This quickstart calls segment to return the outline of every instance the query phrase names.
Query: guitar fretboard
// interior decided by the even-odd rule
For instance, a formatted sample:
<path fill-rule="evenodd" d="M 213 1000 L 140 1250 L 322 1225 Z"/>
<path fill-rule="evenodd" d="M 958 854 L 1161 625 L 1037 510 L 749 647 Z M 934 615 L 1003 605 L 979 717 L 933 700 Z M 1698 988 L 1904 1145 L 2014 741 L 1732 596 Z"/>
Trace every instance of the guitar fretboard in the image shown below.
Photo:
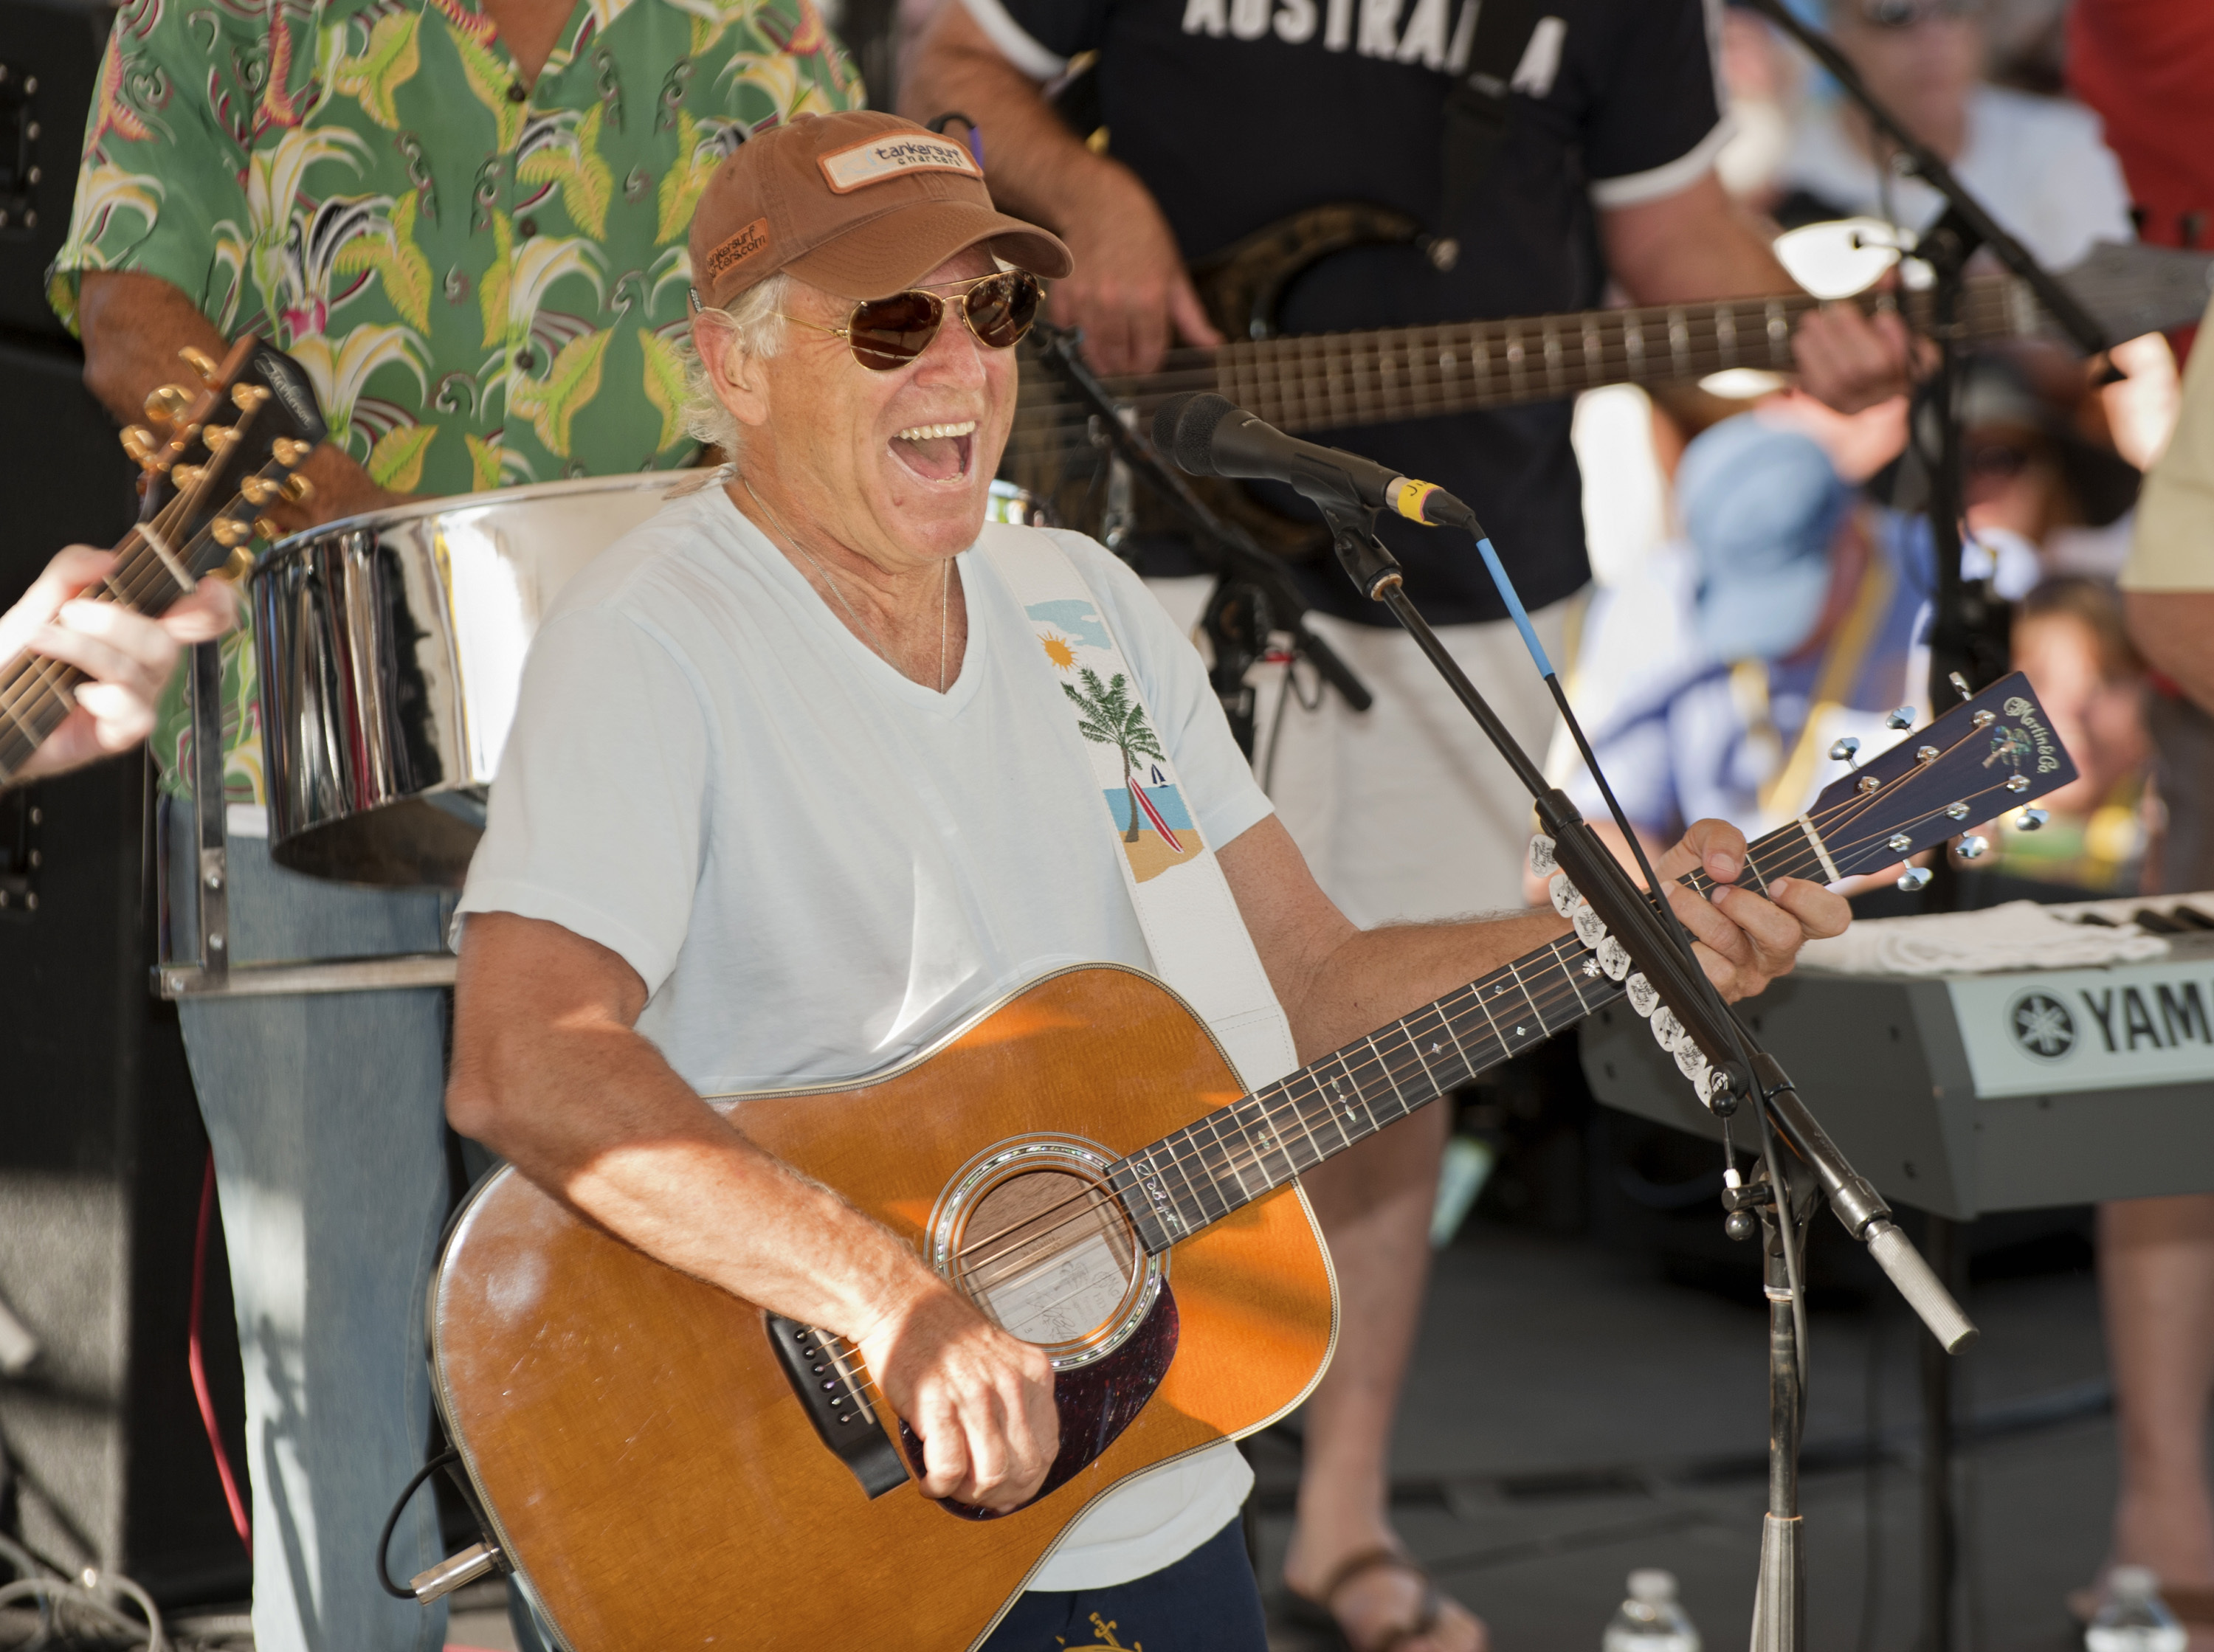
<path fill-rule="evenodd" d="M 1526 1051 L 1624 994 L 1574 934 L 1562 937 L 1142 1149 L 1110 1167 L 1107 1176 L 1148 1250 L 1157 1253 L 1260 1198 L 1513 1056 Z M 1807 828 L 1795 821 L 1749 845 L 1741 883 L 1761 889 L 1776 878 L 1826 879 L 1828 875 Z M 1701 894 L 1714 886 L 1703 872 L 1679 881 Z"/>
<path fill-rule="evenodd" d="M 1792 324 L 1820 301 L 1797 294 L 1526 318 L 1311 334 L 1231 343 L 1211 351 L 1177 351 L 1160 374 L 1106 381 L 1110 393 L 1138 411 L 1141 426 L 1170 395 L 1212 390 L 1287 431 L 1338 429 L 1563 398 L 1605 384 L 1683 382 L 1734 367 L 1785 372 L 1793 367 Z M 1024 403 L 1008 445 L 1010 457 L 1022 458 L 1086 441 L 1081 411 L 1059 397 L 1037 368 L 1024 368 Z M 2041 314 L 2025 287 L 2012 277 L 1981 277 L 1969 282 L 1960 326 L 1974 339 L 2026 334 L 2037 329 Z M 1929 295 L 1908 294 L 1905 306 L 1919 325 L 1928 321 Z M 1894 308 L 1889 294 L 1852 301 L 1870 312 Z"/>
<path fill-rule="evenodd" d="M 24 650 L 0 667 L 0 786 L 5 786 L 74 708 L 73 691 L 87 679 L 76 668 Z M 174 501 L 150 523 L 134 528 L 115 549 L 119 559 L 101 584 L 83 594 L 86 600 L 116 602 L 145 614 L 159 616 L 190 588 L 181 559 L 174 570 L 163 554 L 165 525 L 184 519 L 183 501 Z M 172 559 L 184 557 L 186 546 L 170 547 Z"/>

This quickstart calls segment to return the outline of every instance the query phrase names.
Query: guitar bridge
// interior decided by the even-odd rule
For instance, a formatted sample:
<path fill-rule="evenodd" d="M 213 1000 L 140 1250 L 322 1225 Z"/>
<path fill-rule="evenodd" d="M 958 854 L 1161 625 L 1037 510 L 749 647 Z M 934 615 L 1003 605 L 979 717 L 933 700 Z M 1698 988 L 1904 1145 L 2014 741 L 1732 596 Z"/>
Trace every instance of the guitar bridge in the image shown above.
<path fill-rule="evenodd" d="M 910 1476 L 903 1459 L 882 1426 L 865 1392 L 865 1380 L 859 1374 L 841 1338 L 774 1314 L 764 1314 L 767 1332 L 797 1396 L 823 1444 L 853 1472 L 868 1497 L 873 1499 L 907 1482 Z"/>

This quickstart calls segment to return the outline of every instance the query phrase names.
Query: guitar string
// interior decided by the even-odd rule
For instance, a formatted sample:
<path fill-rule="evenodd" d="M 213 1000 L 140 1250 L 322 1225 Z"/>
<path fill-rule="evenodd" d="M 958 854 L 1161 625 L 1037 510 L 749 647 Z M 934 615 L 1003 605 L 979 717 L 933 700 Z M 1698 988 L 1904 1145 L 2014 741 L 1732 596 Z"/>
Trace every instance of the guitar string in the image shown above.
<path fill-rule="evenodd" d="M 1070 1204 L 1083 1200 L 1089 1201 L 1092 1209 L 1096 1209 L 1111 1201 L 1100 1199 L 1095 1189 L 1086 1189 L 1039 1211 L 1018 1224 L 963 1247 L 960 1254 L 965 1258 L 973 1251 L 994 1241 L 1006 1234 L 1018 1232 Z M 1544 952 L 1550 954 L 1550 961 L 1555 968 L 1561 968 L 1575 956 L 1573 953 L 1563 954 L 1563 948 L 1575 938 L 1572 936 L 1559 938 L 1557 942 L 1512 962 L 1505 971 L 1511 975 L 1517 974 L 1522 966 L 1544 967 L 1535 962 L 1536 952 Z M 1471 994 L 1477 995 L 1481 1006 L 1481 988 L 1495 980 L 1501 972 L 1495 972 L 1482 981 L 1471 984 L 1437 1001 L 1432 1005 L 1427 1005 L 1410 1012 L 1408 1016 L 1401 1018 L 1403 1024 L 1434 1008 L 1443 1013 L 1454 1001 Z M 1789 826 L 1770 835 L 1770 841 L 1792 849 L 1794 854 L 1806 856 L 1805 865 L 1807 872 L 1819 869 L 1820 862 L 1809 853 L 1802 839 L 1795 839 Z M 1858 794 L 1824 812 L 1842 816 L 1862 814 L 1878 793 Z M 1544 1021 L 1544 1007 L 1557 1008 L 1566 1004 L 1569 996 L 1583 997 L 1572 980 L 1568 983 L 1570 994 L 1563 995 L 1557 985 L 1547 984 L 1545 990 L 1547 996 L 1544 1007 L 1536 1006 L 1541 1023 Z M 1167 1161 L 1171 1167 L 1180 1169 L 1196 1157 L 1202 1161 L 1202 1168 L 1205 1168 L 1203 1146 L 1197 1146 L 1192 1153 L 1178 1151 L 1172 1154 Z M 1414 1069 L 1403 1065 L 1393 1069 L 1387 1061 L 1382 1064 L 1386 1081 L 1395 1082 L 1399 1077 L 1412 1077 Z M 1041 1232 L 1027 1234 L 999 1255 L 1003 1255 L 1031 1246 L 1053 1230 L 1049 1228 Z M 1825 844 L 1833 849 L 1833 854 L 1850 854 L 1862 843 L 1875 840 L 1871 838 L 1857 840 L 1840 840 L 1834 845 Z M 1267 1123 L 1274 1129 L 1280 1107 L 1264 1106 L 1263 1114 L 1257 1123 Z M 1214 1114 L 1208 1115 L 1208 1119 L 1213 1119 L 1223 1113 L 1232 1113 L 1249 1100 L 1261 1099 L 1257 1095 L 1244 1098 Z M 1361 1058 L 1359 1064 L 1361 1070 L 1373 1077 L 1373 1070 L 1379 1064 L 1377 1060 L 1365 1057 Z M 1231 1162 L 1257 1166 L 1260 1153 L 1267 1151 L 1282 1151 L 1280 1149 L 1255 1149 L 1254 1155 L 1241 1162 L 1233 1159 Z M 1908 771 L 1893 782 L 1888 783 L 1880 791 L 1910 779 L 1921 771 L 1918 765 L 1916 769 Z M 1703 873 L 1694 873 L 1690 878 L 1679 881 L 1697 890 L 1700 889 Z M 1775 870 L 1771 875 L 1780 877 L 1806 875 L 1795 869 L 1800 863 L 1795 861 L 1792 870 Z M 1311 1075 L 1314 1068 L 1322 1065 L 1332 1058 L 1326 1057 L 1291 1076 L 1294 1078 L 1305 1075 Z M 1916 820 L 1905 823 L 1909 826 L 1917 825 L 1943 811 L 1940 808 L 1928 812 Z M 1354 1067 L 1343 1060 L 1344 1052 L 1334 1052 L 1351 1076 L 1354 1073 Z M 983 1259 L 976 1265 L 987 1265 L 998 1259 L 998 1255 Z M 1355 1076 L 1356 1091 L 1362 1089 L 1367 1081 L 1363 1077 Z M 1954 750 L 1974 737 L 1972 733 L 1954 743 Z M 1764 844 L 1756 844 L 1747 851 L 1750 858 Z M 1073 1221 L 1082 1219 L 1089 1211 L 1078 1213 L 1067 1220 Z M 1241 1132 L 1248 1127 L 1238 1123 L 1233 1117 L 1232 1123 Z M 1503 984 L 1493 992 L 1495 998 L 1505 988 Z M 1526 986 L 1516 981 L 1517 991 L 1526 991 Z M 1275 1088 L 1281 1088 L 1291 1081 L 1287 1078 Z M 1214 1172 L 1208 1170 L 1209 1177 L 1217 1179 Z M 1194 1126 L 1186 1126 L 1186 1132 Z M 2001 787 L 1988 789 L 2004 789 Z M 1194 1123 L 1208 1122 L 1204 1119 Z"/>
<path fill-rule="evenodd" d="M 1544 375 L 1549 392 L 1568 393 L 1581 377 L 1672 379 L 1728 364 L 1790 365 L 1791 342 L 1768 335 L 1771 302 L 1786 317 L 1813 308 L 1813 302 L 1757 299 L 1671 317 L 1671 307 L 1314 334 L 1177 352 L 1155 374 L 1110 380 L 1106 388 L 1141 407 L 1181 388 L 1236 388 L 1260 400 L 1288 405 L 1370 399 L 1394 405 L 1495 395 L 1494 376 L 1527 381 Z M 1056 395 L 1044 405 L 1018 410 L 1014 435 L 1033 448 L 1043 435 L 1065 434 L 1089 424 L 1081 405 Z M 1963 317 L 1972 330 L 2005 332 L 2010 309 L 2002 296 Z M 1027 385 L 1048 385 L 1041 369 L 1025 369 Z M 1507 394 L 1526 396 L 1531 386 L 1508 386 Z M 1648 345 L 1643 336 L 1656 329 L 1662 334 Z M 1740 307 L 1759 308 L 1740 317 Z"/>
<path fill-rule="evenodd" d="M 1475 374 L 1434 359 L 1443 351 L 1476 344 L 1479 334 L 1500 346 L 1499 369 L 1509 377 L 1549 372 L 1543 353 L 1549 339 L 1555 350 L 1551 377 L 1591 372 L 1594 341 L 1602 373 L 1651 362 L 1656 370 L 1627 376 L 1660 379 L 1679 376 L 1660 367 L 1724 365 L 1729 357 L 1766 357 L 1770 366 L 1787 364 L 1790 341 L 1767 338 L 1768 309 L 1772 303 L 1791 315 L 1814 307 L 1815 300 L 1801 296 L 1732 300 L 1694 308 L 1666 306 L 1304 335 L 1171 351 L 1156 374 L 1108 380 L 1107 389 L 1142 406 L 1181 387 L 1248 387 L 1257 399 L 1306 402 L 1373 397 L 1392 403 L 1404 393 L 1414 401 L 1435 400 L 1434 387 L 1465 395 Z M 1972 332 L 2016 332 L 2017 296 L 1998 277 L 1983 290 L 1971 292 L 1963 318 Z M 1065 431 L 1089 424 L 1081 406 L 1056 394 L 1044 406 L 1018 410 L 1016 447 L 1038 446 L 1040 424 L 1059 422 Z M 1278 377 L 1287 359 L 1295 372 L 1309 376 L 1316 367 L 1379 380 L 1374 387 L 1328 387 L 1318 394 L 1295 384 L 1238 383 Z M 1649 347 L 1629 350 L 1629 332 L 1669 326 L 1672 310 L 1679 313 L 1685 337 L 1681 345 L 1665 336 Z M 2116 284 L 2117 299 L 2161 292 L 2165 284 L 2150 280 Z M 1520 364 L 1505 360 L 1509 330 L 1529 354 Z M 1024 381 L 1035 387 L 1048 384 L 1042 369 L 1025 365 Z"/>
<path fill-rule="evenodd" d="M 1209 1124 L 1226 1113 L 1237 1137 L 1248 1149 L 1241 1160 L 1235 1147 L 1227 1148 L 1223 1166 L 1243 1187 L 1242 1169 L 1251 1168 L 1259 1173 L 1273 1192 L 1281 1184 L 1269 1179 L 1263 1161 L 1266 1153 L 1276 1152 L 1290 1165 L 1290 1150 L 1281 1146 L 1255 1146 L 1247 1133 L 1253 1126 L 1236 1119 L 1236 1110 L 1251 1102 L 1263 1102 L 1263 1110 L 1252 1125 L 1266 1125 L 1274 1134 L 1280 1134 L 1279 1116 L 1287 1104 L 1301 1125 L 1312 1134 L 1297 1100 L 1287 1093 L 1293 1081 L 1304 1076 L 1311 1078 L 1316 1070 L 1336 1058 L 1353 1081 L 1364 1108 L 1373 1111 L 1366 1092 L 1379 1070 L 1396 1094 L 1402 1078 L 1412 1082 L 1419 1070 L 1428 1082 L 1428 1064 L 1422 1061 L 1417 1046 L 1415 1064 L 1394 1064 L 1379 1052 L 1349 1063 L 1342 1049 L 1312 1063 L 1263 1091 L 1251 1093 L 1183 1128 L 1178 1134 L 1187 1135 L 1200 1124 Z M 1455 1001 L 1474 994 L 1481 1009 L 1483 987 L 1495 981 L 1502 972 L 1513 978 L 1513 988 L 1528 1000 L 1547 1038 L 1558 1029 L 1548 1019 L 1545 1011 L 1566 1007 L 1573 997 L 1581 1007 L 1581 1014 L 1558 1024 L 1563 1027 L 1591 1009 L 1586 993 L 1567 977 L 1567 968 L 1585 948 L 1573 933 L 1510 962 L 1503 971 L 1495 971 L 1477 982 L 1471 983 L 1434 1002 L 1410 1012 L 1390 1028 L 1378 1029 L 1381 1032 L 1399 1031 L 1413 1045 L 1413 1033 L 1406 1024 L 1429 1011 L 1437 1011 L 1451 1032 L 1452 1022 L 1447 1006 Z M 976 1269 L 987 1268 L 1035 1245 L 1055 1231 L 1120 1202 L 1118 1197 L 1101 1197 L 1095 1185 L 1073 1194 L 1004 1230 L 963 1246 L 957 1255 L 964 1259 L 975 1250 L 1021 1229 L 1070 1204 L 1083 1202 L 1086 1208 L 1073 1213 L 1046 1228 L 1024 1235 L 1000 1252 L 969 1265 L 963 1272 L 972 1279 Z M 1538 952 L 1548 954 L 1548 964 L 1563 976 L 1562 983 L 1542 983 L 1543 1003 L 1531 994 L 1529 987 L 1518 978 L 1524 966 L 1537 968 L 1546 967 L 1534 961 Z M 1856 795 L 1827 812 L 1841 815 L 1862 814 L 1880 793 L 1913 778 L 1923 771 L 1919 765 L 1871 793 Z M 1211 1182 L 1220 1186 L 1221 1173 L 1207 1164 L 1205 1146 L 1195 1141 L 1192 1151 L 1174 1150 L 1165 1161 L 1169 1167 L 1180 1171 L 1196 1161 Z M 1820 863 L 1802 840 L 1794 848 L 1789 826 L 1769 835 L 1769 840 L 1782 847 L 1793 848 L 1794 855 L 1804 855 L 1807 872 L 1820 869 Z M 1833 859 L 1851 854 L 1856 848 L 1876 839 L 1874 835 L 1859 839 L 1842 839 L 1833 843 L 1825 840 Z M 1905 830 L 1924 822 L 1944 812 L 1942 806 L 1894 826 L 1893 830 Z M 1697 892 L 1703 874 L 1696 872 L 1678 882 Z M 1806 872 L 1793 869 L 1764 872 L 1764 876 L 1780 878 L 1806 875 Z M 1505 1055 L 1513 1053 L 1513 1049 L 1494 1029 L 1494 1036 Z M 1951 749 L 1956 751 L 1981 730 L 1976 730 L 1954 742 Z M 1283 1092 L 1281 1102 L 1269 1105 L 1263 1099 L 1272 1092 Z M 1607 988 L 1593 987 L 1595 993 L 1619 992 L 1619 985 L 1611 983 Z M 1495 999 L 1506 991 L 1508 984 L 1501 983 L 1493 992 Z M 1756 844 L 1748 849 L 1748 859 L 1764 845 Z M 1443 1091 L 1440 1088 L 1416 1106 L 1427 1105 L 1427 1101 Z M 1361 1041 L 1374 1050 L 1373 1033 Z M 1985 789 L 1986 792 L 2004 791 L 2003 784 Z M 1969 798 L 1955 801 L 1970 802 L 1985 794 L 1972 793 Z M 986 1288 L 1000 1280 L 994 1279 L 977 1287 Z M 1217 1145 L 1224 1145 L 1217 1126 Z M 1192 1186 L 1186 1176 L 1187 1190 Z M 1793 861 L 1795 869 L 1801 863 Z M 1563 951 L 1573 943 L 1573 949 Z"/>
<path fill-rule="evenodd" d="M 171 601 L 188 592 L 162 559 L 147 529 L 167 539 L 191 515 L 205 481 L 165 503 L 149 524 L 135 525 L 114 549 L 119 565 L 100 583 L 109 595 L 92 595 L 89 600 L 113 600 L 140 613 L 149 613 L 148 601 L 166 583 L 174 592 Z M 28 747 L 18 762 L 26 761 L 52 733 L 52 724 L 41 732 L 31 721 L 57 711 L 64 718 L 71 707 L 65 691 L 87 679 L 79 668 L 26 649 L 18 654 L 10 674 L 0 687 L 0 713 L 20 731 Z M 188 560 L 195 558 L 210 536 L 208 527 L 242 496 L 235 491 L 186 543 L 184 550 Z M 243 411 L 234 428 L 242 432 L 259 409 Z"/>
<path fill-rule="evenodd" d="M 72 676 L 82 681 L 83 674 L 78 668 L 25 648 L 18 653 L 6 681 L 0 684 L 0 713 L 32 741 L 33 752 L 52 729 L 37 733 L 25 717 L 40 716 L 35 701 L 52 697 L 66 714 L 69 703 L 60 698 Z M 117 567 L 95 588 L 107 594 L 79 596 L 94 601 L 118 601 L 136 609 L 158 586 L 135 587 L 135 576 L 148 571 L 174 585 L 174 578 L 151 553 L 151 545 L 136 524 L 113 552 L 119 558 Z M 180 497 L 162 509 L 151 523 L 157 533 L 177 526 L 163 520 L 174 512 L 181 516 L 184 500 Z M 125 591 L 117 587 L 119 576 L 131 581 L 135 588 Z"/>

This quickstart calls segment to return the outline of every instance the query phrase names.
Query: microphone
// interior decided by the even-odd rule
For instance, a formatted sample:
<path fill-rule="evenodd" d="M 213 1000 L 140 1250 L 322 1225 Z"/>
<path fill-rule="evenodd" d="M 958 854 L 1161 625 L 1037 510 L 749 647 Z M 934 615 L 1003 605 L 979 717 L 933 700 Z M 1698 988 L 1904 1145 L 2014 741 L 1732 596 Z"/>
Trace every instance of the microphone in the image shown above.
<path fill-rule="evenodd" d="M 1291 437 L 1215 393 L 1179 394 L 1161 405 L 1153 422 L 1153 443 L 1190 474 L 1275 480 L 1288 485 L 1319 505 L 1385 509 L 1427 526 L 1459 527 L 1482 536 L 1470 508 L 1436 485 L 1410 479 L 1361 455 Z"/>

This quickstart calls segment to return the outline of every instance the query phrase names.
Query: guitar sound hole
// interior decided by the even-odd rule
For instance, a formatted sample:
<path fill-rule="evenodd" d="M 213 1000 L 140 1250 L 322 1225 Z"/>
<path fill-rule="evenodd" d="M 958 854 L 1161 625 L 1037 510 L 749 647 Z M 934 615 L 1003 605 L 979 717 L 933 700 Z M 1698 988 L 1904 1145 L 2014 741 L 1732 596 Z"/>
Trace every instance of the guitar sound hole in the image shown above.
<path fill-rule="evenodd" d="M 1104 1190 L 1086 1179 L 1056 1171 L 1037 1171 L 1009 1177 L 985 1192 L 972 1208 L 963 1226 L 960 1279 L 963 1289 L 1005 1331 L 1024 1340 L 1052 1349 L 1080 1344 L 1113 1326 L 1136 1287 L 1139 1253 L 1118 1207 Z"/>

